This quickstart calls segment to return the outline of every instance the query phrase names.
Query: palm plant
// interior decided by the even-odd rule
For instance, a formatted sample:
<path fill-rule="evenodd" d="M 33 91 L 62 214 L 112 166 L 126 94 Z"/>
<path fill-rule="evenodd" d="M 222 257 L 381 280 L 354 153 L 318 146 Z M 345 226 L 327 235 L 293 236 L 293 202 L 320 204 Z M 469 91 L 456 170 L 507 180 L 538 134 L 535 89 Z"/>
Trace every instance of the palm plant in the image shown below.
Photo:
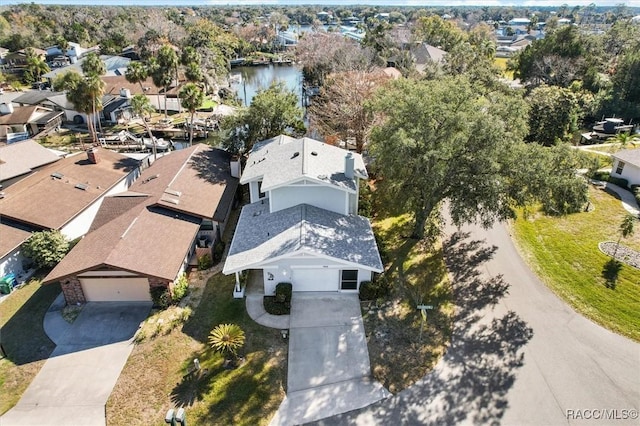
<path fill-rule="evenodd" d="M 92 109 L 92 121 L 97 118 L 98 125 L 102 134 L 101 122 L 100 118 L 95 116 L 97 116 L 97 112 L 102 110 L 102 98 L 104 94 L 105 83 L 101 78 L 106 72 L 106 65 L 97 54 L 92 52 L 86 58 L 82 64 L 82 69 L 85 76 L 85 84 L 86 94 L 91 101 Z M 96 134 L 94 130 L 93 138 L 93 142 L 97 144 Z"/>
<path fill-rule="evenodd" d="M 127 81 L 133 84 L 138 83 L 142 91 L 144 92 L 144 88 L 142 84 L 148 77 L 148 70 L 143 63 L 139 62 L 132 62 L 128 66 L 125 72 L 125 77 Z"/>
<path fill-rule="evenodd" d="M 49 67 L 43 59 L 35 54 L 35 51 L 31 48 L 27 48 L 25 54 L 26 52 L 26 62 L 25 79 L 29 82 L 40 82 L 42 75 L 50 71 Z"/>
<path fill-rule="evenodd" d="M 620 234 L 616 244 L 616 247 L 613 255 L 613 259 L 615 259 L 622 238 L 626 238 L 629 236 L 633 235 L 636 218 L 628 213 L 624 218 L 619 227 Z"/>
<path fill-rule="evenodd" d="M 156 141 L 151 131 L 150 127 L 145 119 L 145 114 L 152 115 L 150 114 L 156 110 L 151 104 L 149 100 L 144 94 L 138 94 L 133 96 L 131 100 L 131 107 L 135 115 L 141 117 L 143 125 L 148 134 L 152 141 L 153 146 L 153 150 L 154 162 L 157 157 Z"/>
<path fill-rule="evenodd" d="M 179 95 L 183 107 L 188 110 L 191 116 L 190 122 L 189 143 L 192 146 L 194 125 L 194 119 L 196 111 L 202 104 L 204 100 L 204 93 L 195 83 L 188 83 L 180 90 Z"/>
<path fill-rule="evenodd" d="M 178 64 L 178 58 L 176 53 L 170 45 L 163 45 L 158 52 L 154 60 L 150 66 L 150 73 L 154 83 L 158 87 L 163 87 L 165 98 L 165 118 L 168 118 L 167 101 L 167 92 L 174 78 Z"/>
<path fill-rule="evenodd" d="M 220 324 L 212 330 L 209 336 L 209 344 L 216 352 L 220 353 L 227 358 L 237 359 L 237 352 L 245 344 L 245 335 L 243 330 L 236 324 Z"/>

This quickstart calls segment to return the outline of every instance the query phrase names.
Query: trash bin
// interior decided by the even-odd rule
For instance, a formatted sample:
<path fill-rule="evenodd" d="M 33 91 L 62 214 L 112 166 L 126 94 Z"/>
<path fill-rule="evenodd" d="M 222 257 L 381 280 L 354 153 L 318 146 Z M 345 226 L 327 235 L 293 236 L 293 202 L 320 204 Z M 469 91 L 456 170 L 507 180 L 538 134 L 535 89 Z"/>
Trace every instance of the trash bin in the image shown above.
<path fill-rule="evenodd" d="M 12 290 L 17 284 L 17 281 L 15 277 L 15 274 L 11 273 L 4 276 L 0 279 L 0 291 L 4 294 L 9 294 Z"/>

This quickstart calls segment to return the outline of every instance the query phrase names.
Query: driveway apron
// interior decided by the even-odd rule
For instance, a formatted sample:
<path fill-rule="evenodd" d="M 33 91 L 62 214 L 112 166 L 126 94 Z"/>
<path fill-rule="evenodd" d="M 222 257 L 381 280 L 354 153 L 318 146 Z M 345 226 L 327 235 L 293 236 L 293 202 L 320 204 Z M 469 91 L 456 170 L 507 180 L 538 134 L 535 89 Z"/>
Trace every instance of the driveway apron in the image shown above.
<path fill-rule="evenodd" d="M 390 395 L 381 385 L 371 379 L 369 358 L 364 327 L 362 320 L 359 300 L 357 294 L 319 293 L 295 293 L 292 300 L 290 330 L 287 396 L 270 424 L 275 425 L 286 425 L 299 424 L 364 407 Z"/>
<path fill-rule="evenodd" d="M 132 338 L 141 323 L 148 315 L 151 307 L 151 303 L 100 302 L 102 303 L 87 303 L 72 325 L 63 330 L 57 327 L 58 334 L 54 339 L 57 344 L 56 348 L 25 392 L 16 406 L 0 418 L 1 426 L 24 425 L 88 425 L 106 425 L 105 404 L 133 348 Z"/>

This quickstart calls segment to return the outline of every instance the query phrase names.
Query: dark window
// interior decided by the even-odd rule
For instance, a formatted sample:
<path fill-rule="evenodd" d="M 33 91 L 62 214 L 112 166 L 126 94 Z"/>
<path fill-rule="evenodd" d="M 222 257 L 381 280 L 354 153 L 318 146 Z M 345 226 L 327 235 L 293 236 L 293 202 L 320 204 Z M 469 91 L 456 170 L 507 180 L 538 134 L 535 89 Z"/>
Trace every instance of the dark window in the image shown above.
<path fill-rule="evenodd" d="M 341 283 L 341 290 L 357 290 L 358 270 L 342 270 Z"/>
<path fill-rule="evenodd" d="M 265 198 L 266 196 L 267 195 L 263 192 L 262 191 L 262 181 L 259 181 L 258 184 L 259 199 Z"/>
<path fill-rule="evenodd" d="M 625 163 L 621 161 L 618 161 L 617 167 L 616 170 L 616 174 L 621 174 L 625 165 Z"/>

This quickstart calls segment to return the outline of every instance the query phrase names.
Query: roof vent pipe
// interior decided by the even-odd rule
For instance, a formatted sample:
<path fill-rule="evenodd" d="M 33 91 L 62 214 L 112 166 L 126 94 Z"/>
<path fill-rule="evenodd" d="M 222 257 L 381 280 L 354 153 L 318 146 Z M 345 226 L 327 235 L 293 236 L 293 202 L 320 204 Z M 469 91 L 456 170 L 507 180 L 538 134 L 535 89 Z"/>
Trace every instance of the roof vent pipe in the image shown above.
<path fill-rule="evenodd" d="M 354 170 L 355 160 L 352 153 L 350 152 L 346 155 L 345 160 L 345 169 L 344 173 L 346 177 L 350 179 L 354 177 Z"/>

